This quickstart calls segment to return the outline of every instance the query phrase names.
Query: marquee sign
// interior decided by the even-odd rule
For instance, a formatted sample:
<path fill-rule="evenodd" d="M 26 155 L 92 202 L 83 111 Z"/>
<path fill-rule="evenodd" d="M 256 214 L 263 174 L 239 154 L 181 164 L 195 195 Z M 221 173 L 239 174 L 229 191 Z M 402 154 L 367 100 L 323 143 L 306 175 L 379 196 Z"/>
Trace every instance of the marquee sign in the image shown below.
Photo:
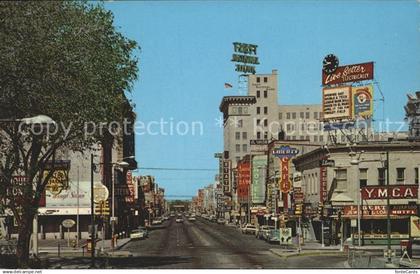
<path fill-rule="evenodd" d="M 403 216 L 418 215 L 418 210 L 416 205 L 391 205 L 391 210 L 390 215 L 399 216 Z M 383 216 L 383 217 L 387 216 L 387 207 L 384 205 L 372 205 L 368 206 L 364 205 L 361 209 L 361 215 L 366 216 Z M 345 206 L 343 211 L 345 216 L 357 216 L 357 206 L 351 205 L 353 206 Z"/>
<path fill-rule="evenodd" d="M 418 185 L 389 185 L 389 192 L 388 191 L 387 187 L 381 186 L 371 186 L 363 187 L 361 191 L 362 198 L 366 200 L 375 199 L 386 199 L 389 193 L 390 199 L 418 199 Z"/>
<path fill-rule="evenodd" d="M 340 84 L 350 82 L 354 82 L 368 80 L 372 80 L 374 76 L 374 66 L 372 61 L 367 63 L 363 63 L 343 66 L 338 67 L 335 71 L 328 75 L 325 71 L 322 71 L 322 85 L 329 85 Z"/>
<path fill-rule="evenodd" d="M 256 65 L 260 64 L 257 56 L 257 45 L 241 43 L 239 42 L 234 42 L 233 44 L 235 53 L 232 56 L 232 57 L 231 61 L 237 63 L 236 65 L 235 63 L 235 71 L 239 72 L 256 74 L 255 65 Z M 253 65 L 248 65 L 251 64 Z"/>

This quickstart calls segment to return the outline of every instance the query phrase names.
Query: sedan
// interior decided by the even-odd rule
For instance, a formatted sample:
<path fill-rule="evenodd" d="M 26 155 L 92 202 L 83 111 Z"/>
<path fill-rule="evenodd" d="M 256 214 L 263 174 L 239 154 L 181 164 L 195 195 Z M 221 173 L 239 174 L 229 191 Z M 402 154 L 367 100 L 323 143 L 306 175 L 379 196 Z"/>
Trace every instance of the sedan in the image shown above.
<path fill-rule="evenodd" d="M 130 239 L 134 240 L 138 240 L 143 239 L 147 236 L 146 235 L 145 231 L 138 229 L 136 230 L 132 230 L 130 234 Z"/>
<path fill-rule="evenodd" d="M 184 222 L 183 218 L 177 218 L 176 221 L 176 223 L 183 223 Z"/>

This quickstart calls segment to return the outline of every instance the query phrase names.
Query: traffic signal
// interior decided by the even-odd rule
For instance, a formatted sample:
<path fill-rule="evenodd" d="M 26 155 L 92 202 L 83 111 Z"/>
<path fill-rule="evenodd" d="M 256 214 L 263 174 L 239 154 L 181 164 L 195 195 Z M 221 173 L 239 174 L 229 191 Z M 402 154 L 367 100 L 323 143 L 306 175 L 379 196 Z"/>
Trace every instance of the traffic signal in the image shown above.
<path fill-rule="evenodd" d="M 95 215 L 108 215 L 110 214 L 109 210 L 110 211 L 109 207 L 109 203 L 106 199 L 106 201 L 103 201 L 97 204 L 95 204 Z"/>
<path fill-rule="evenodd" d="M 318 214 L 321 218 L 323 215 L 323 206 L 324 205 L 320 204 L 318 206 Z"/>
<path fill-rule="evenodd" d="M 302 215 L 302 211 L 303 205 L 301 204 L 296 204 L 295 207 L 295 215 Z"/>

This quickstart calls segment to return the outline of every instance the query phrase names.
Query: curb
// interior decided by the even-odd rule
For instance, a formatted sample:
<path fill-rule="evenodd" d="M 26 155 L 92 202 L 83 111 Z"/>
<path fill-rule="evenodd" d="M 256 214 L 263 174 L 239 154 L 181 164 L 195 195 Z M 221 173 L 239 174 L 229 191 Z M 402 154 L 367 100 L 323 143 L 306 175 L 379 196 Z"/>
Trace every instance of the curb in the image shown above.
<path fill-rule="evenodd" d="M 116 250 L 119 250 L 130 242 L 131 242 L 131 239 L 130 239 L 124 243 L 116 248 Z"/>
<path fill-rule="evenodd" d="M 295 252 L 297 251 L 291 252 L 280 252 L 274 249 L 269 249 L 270 252 L 280 257 L 285 258 L 301 256 L 307 256 L 326 255 L 336 255 L 345 256 L 345 253 L 343 252 L 338 251 L 334 250 L 335 251 L 327 250 L 320 250 L 308 252 L 302 251 L 304 252 Z"/>

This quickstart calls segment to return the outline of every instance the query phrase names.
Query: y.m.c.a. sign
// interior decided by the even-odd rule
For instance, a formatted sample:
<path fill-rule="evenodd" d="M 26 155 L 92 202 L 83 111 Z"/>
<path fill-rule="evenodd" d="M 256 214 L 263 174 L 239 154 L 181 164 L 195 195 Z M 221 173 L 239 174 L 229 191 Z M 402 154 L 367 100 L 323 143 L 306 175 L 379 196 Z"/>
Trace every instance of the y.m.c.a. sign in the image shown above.
<path fill-rule="evenodd" d="M 388 188 L 384 186 L 370 186 L 362 188 L 362 198 L 366 200 L 367 199 L 385 199 L 389 196 L 390 199 L 418 199 L 418 185 L 392 185 Z"/>

